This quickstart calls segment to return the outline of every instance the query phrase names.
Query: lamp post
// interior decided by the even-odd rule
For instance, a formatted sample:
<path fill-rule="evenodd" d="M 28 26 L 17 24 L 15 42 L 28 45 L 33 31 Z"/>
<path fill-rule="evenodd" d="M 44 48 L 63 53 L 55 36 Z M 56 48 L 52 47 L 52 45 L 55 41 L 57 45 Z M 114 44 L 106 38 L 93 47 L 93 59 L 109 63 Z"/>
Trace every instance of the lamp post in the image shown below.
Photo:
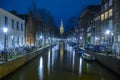
<path fill-rule="evenodd" d="M 7 62 L 7 58 L 6 45 L 6 38 L 7 34 L 6 36 L 8 29 L 9 28 L 4 27 L 3 30 L 5 36 L 4 37 L 4 57 Z"/>
<path fill-rule="evenodd" d="M 105 34 L 106 34 L 108 39 L 107 40 L 107 45 L 109 41 L 109 37 L 108 37 L 110 33 L 110 30 L 106 30 Z"/>
<path fill-rule="evenodd" d="M 108 37 L 107 44 L 110 44 L 106 46 L 108 47 L 106 48 L 109 48 L 109 52 L 112 52 L 111 47 L 113 43 L 113 35 L 114 35 L 112 31 L 108 30 L 106 30 L 105 34 L 109 36 Z"/>
<path fill-rule="evenodd" d="M 113 42 L 112 38 L 114 34 L 114 33 L 109 30 L 106 30 L 105 34 L 109 36 L 110 40 L 110 41 L 108 42 L 112 44 Z"/>
<path fill-rule="evenodd" d="M 43 43 L 43 36 L 41 34 L 40 39 L 40 43 L 42 44 L 40 44 L 42 47 Z"/>
<path fill-rule="evenodd" d="M 95 37 L 95 45 L 99 45 L 99 40 L 101 40 L 97 37 Z"/>
<path fill-rule="evenodd" d="M 9 29 L 5 27 L 3 28 L 4 36 L 4 50 L 6 50 L 6 38 L 7 34 L 6 36 L 8 30 Z"/>

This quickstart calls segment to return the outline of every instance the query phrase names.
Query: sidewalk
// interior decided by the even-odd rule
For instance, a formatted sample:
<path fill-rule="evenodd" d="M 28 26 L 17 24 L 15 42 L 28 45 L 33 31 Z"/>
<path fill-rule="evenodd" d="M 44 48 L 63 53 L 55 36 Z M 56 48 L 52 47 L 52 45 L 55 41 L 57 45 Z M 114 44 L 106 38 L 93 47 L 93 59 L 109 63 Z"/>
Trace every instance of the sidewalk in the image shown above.
<path fill-rule="evenodd" d="M 0 61 L 0 79 L 9 74 L 18 68 L 25 64 L 33 59 L 37 56 L 39 55 L 51 46 L 53 45 L 48 45 L 46 46 L 45 46 L 41 48 L 35 50 L 23 55 L 21 55 L 8 59 L 8 61 Z"/>

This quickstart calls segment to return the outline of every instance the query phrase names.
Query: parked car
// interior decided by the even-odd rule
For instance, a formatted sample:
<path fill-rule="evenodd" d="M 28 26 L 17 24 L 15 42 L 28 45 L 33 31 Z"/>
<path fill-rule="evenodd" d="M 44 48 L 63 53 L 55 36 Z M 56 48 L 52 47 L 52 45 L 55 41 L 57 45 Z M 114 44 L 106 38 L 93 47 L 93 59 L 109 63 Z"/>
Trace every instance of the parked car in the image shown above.
<path fill-rule="evenodd" d="M 80 50 L 79 52 L 78 50 L 78 55 L 80 55 L 80 57 L 83 53 L 84 55 L 84 51 Z"/>

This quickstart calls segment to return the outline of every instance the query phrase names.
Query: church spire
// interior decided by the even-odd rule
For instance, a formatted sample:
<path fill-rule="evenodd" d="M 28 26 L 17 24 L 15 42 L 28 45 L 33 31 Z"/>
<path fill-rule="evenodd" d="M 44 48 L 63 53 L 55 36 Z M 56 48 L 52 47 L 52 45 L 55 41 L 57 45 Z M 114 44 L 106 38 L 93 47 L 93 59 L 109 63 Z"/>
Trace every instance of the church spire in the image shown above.
<path fill-rule="evenodd" d="M 63 22 L 61 19 L 60 31 L 61 36 L 64 32 L 64 29 Z"/>

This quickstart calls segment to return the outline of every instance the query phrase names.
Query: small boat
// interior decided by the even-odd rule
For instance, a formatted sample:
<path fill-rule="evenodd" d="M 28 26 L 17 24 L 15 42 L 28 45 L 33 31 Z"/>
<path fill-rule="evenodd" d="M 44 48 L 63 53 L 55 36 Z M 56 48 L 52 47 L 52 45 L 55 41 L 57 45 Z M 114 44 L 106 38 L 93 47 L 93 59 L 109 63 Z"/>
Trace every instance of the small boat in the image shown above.
<path fill-rule="evenodd" d="M 94 57 L 89 54 L 85 53 L 83 53 L 82 56 L 82 58 L 88 61 L 94 61 L 96 59 Z"/>
<path fill-rule="evenodd" d="M 80 55 L 80 56 L 85 53 L 84 51 L 80 50 L 78 51 L 78 55 Z"/>

